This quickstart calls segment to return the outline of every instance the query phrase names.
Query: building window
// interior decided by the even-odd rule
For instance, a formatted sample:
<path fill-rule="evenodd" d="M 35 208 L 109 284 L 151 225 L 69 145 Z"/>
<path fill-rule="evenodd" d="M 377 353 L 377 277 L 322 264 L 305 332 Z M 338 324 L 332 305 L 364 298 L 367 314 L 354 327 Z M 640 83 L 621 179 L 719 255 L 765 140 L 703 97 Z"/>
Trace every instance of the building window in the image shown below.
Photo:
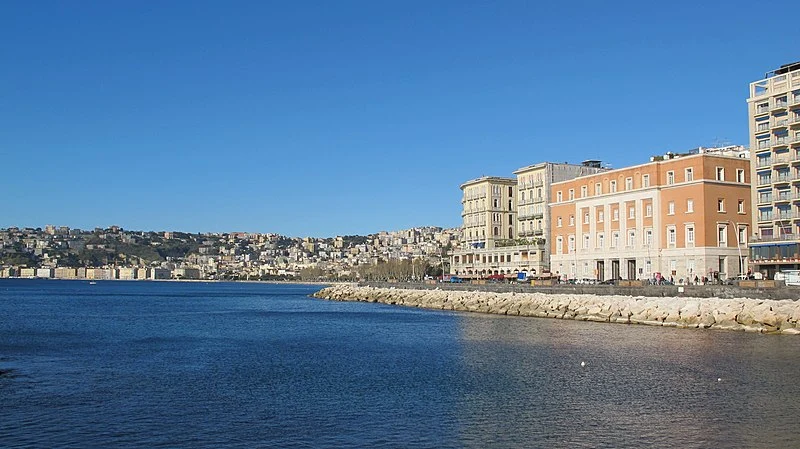
<path fill-rule="evenodd" d="M 673 201 L 670 201 L 668 204 L 668 215 L 674 215 L 675 211 L 675 205 Z"/>
<path fill-rule="evenodd" d="M 568 200 L 574 200 L 574 189 L 569 189 L 568 192 Z"/>
<path fill-rule="evenodd" d="M 653 242 L 653 233 L 652 229 L 648 229 L 646 230 L 645 231 L 645 240 L 644 242 L 647 247 L 651 246 Z"/>
<path fill-rule="evenodd" d="M 737 212 L 740 214 L 744 214 L 745 212 L 745 207 L 744 200 L 740 200 L 742 199 L 738 200 L 737 208 Z"/>
<path fill-rule="evenodd" d="M 583 249 L 589 249 L 590 240 L 590 236 L 587 234 L 585 234 L 583 238 Z"/>
<path fill-rule="evenodd" d="M 716 180 L 720 181 L 724 181 L 724 168 L 722 167 L 716 167 Z"/>
<path fill-rule="evenodd" d="M 651 217 L 652 215 L 652 204 L 648 203 L 645 207 L 645 216 L 647 217 Z"/>
<path fill-rule="evenodd" d="M 669 185 L 671 185 L 675 183 L 674 171 L 668 171 L 667 174 L 667 178 L 666 183 Z"/>
<path fill-rule="evenodd" d="M 604 248 L 604 234 L 602 233 L 598 233 L 597 236 L 597 247 L 600 248 Z"/>
<path fill-rule="evenodd" d="M 627 177 L 625 180 L 625 189 L 628 191 L 633 190 L 633 178 L 631 177 Z"/>
<path fill-rule="evenodd" d="M 618 221 L 619 219 L 619 209 L 617 208 L 616 207 L 613 211 L 613 215 L 612 220 L 614 221 Z"/>
<path fill-rule="evenodd" d="M 693 211 L 693 199 L 687 199 L 686 212 L 688 213 L 692 213 Z"/>
<path fill-rule="evenodd" d="M 636 240 L 636 234 L 635 230 L 629 230 L 628 233 L 628 241 L 627 245 L 632 247 L 635 246 Z"/>
<path fill-rule="evenodd" d="M 590 215 L 587 211 L 584 215 L 584 224 L 589 224 L 590 220 Z"/>
<path fill-rule="evenodd" d="M 724 199 L 718 199 L 718 212 L 725 212 Z"/>
<path fill-rule="evenodd" d="M 740 227 L 738 230 L 738 236 L 739 238 L 738 243 L 741 245 L 746 245 L 747 243 L 747 228 L 745 227 Z"/>
<path fill-rule="evenodd" d="M 575 222 L 575 218 L 574 215 L 570 215 L 569 218 L 569 226 L 574 226 Z"/>
<path fill-rule="evenodd" d="M 685 169 L 685 180 L 686 182 L 690 182 L 693 181 L 693 168 L 690 167 Z"/>
<path fill-rule="evenodd" d="M 635 206 L 630 206 L 628 209 L 629 215 L 629 219 L 635 219 Z"/>
<path fill-rule="evenodd" d="M 646 188 L 650 186 L 650 178 L 649 174 L 646 174 L 642 176 L 642 187 Z"/>
<path fill-rule="evenodd" d="M 563 254 L 563 238 L 562 236 L 558 236 L 556 240 L 556 253 L 559 254 Z"/>
<path fill-rule="evenodd" d="M 557 217 L 557 227 L 562 227 L 562 219 L 559 215 L 559 217 Z"/>
<path fill-rule="evenodd" d="M 667 228 L 667 242 L 669 246 L 674 247 L 676 244 L 676 231 L 674 226 L 671 226 Z"/>
<path fill-rule="evenodd" d="M 595 185 L 594 194 L 597 195 L 601 195 L 602 193 L 602 187 L 601 183 L 596 183 Z"/>
<path fill-rule="evenodd" d="M 559 202 L 563 201 L 562 200 L 562 193 L 561 191 L 557 191 L 556 197 L 556 201 Z"/>
<path fill-rule="evenodd" d="M 727 247 L 727 225 L 722 225 L 718 226 L 718 246 L 721 247 Z"/>
<path fill-rule="evenodd" d="M 736 174 L 736 181 L 740 183 L 745 183 L 745 170 L 741 169 L 737 169 Z"/>
<path fill-rule="evenodd" d="M 588 196 L 588 187 L 586 186 L 581 186 L 581 197 L 585 198 L 586 197 Z"/>
<path fill-rule="evenodd" d="M 598 222 L 600 223 L 604 222 L 604 212 L 605 211 L 601 210 L 599 211 L 598 212 Z"/>
<path fill-rule="evenodd" d="M 613 233 L 612 231 L 612 236 L 611 247 L 613 248 L 617 248 L 619 245 L 619 233 L 618 231 L 614 231 Z"/>
<path fill-rule="evenodd" d="M 693 247 L 695 240 L 695 233 L 694 226 L 692 225 L 687 225 L 686 228 L 686 239 L 687 245 L 692 245 Z"/>
<path fill-rule="evenodd" d="M 574 253 L 575 251 L 575 237 L 574 235 L 570 235 L 568 238 L 568 252 L 570 253 Z"/>
<path fill-rule="evenodd" d="M 611 182 L 610 180 L 610 191 L 611 193 L 615 193 L 617 191 L 616 186 L 616 180 L 612 180 Z"/>

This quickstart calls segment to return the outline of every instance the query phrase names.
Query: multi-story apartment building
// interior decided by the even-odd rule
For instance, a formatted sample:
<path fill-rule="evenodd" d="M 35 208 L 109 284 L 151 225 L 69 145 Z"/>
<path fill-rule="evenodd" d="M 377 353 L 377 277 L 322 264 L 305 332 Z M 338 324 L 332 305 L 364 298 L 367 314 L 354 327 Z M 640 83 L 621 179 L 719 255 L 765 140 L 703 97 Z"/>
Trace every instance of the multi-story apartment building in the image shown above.
<path fill-rule="evenodd" d="M 694 150 L 694 154 L 657 156 L 649 163 L 591 175 L 553 184 L 551 188 L 551 270 L 569 278 L 608 279 L 649 279 L 657 273 L 674 280 L 734 276 L 746 271 L 746 245 L 750 220 L 750 198 L 749 159 L 743 158 L 740 148 L 726 152 L 702 149 Z"/>
<path fill-rule="evenodd" d="M 463 192 L 462 203 L 463 231 L 462 240 L 465 245 L 474 248 L 494 248 L 497 242 L 515 238 L 516 220 L 514 202 L 516 195 L 516 180 L 511 178 L 493 177 L 482 177 L 466 182 L 460 186 Z"/>
<path fill-rule="evenodd" d="M 770 279 L 777 270 L 800 268 L 800 62 L 782 66 L 778 69 L 767 74 L 764 79 L 751 83 L 748 103 L 753 185 L 752 200 L 756 207 L 752 222 L 754 233 L 749 249 L 754 270 L 766 274 Z"/>
<path fill-rule="evenodd" d="M 602 171 L 599 161 L 585 161 L 582 165 L 574 164 L 545 162 L 524 167 L 515 171 L 516 179 L 508 178 L 485 177 L 470 181 L 461 186 L 463 193 L 463 226 L 461 247 L 451 254 L 451 274 L 467 277 L 485 277 L 489 275 L 511 275 L 515 273 L 540 274 L 549 270 L 549 211 L 550 185 L 554 182 L 570 179 L 583 175 Z"/>

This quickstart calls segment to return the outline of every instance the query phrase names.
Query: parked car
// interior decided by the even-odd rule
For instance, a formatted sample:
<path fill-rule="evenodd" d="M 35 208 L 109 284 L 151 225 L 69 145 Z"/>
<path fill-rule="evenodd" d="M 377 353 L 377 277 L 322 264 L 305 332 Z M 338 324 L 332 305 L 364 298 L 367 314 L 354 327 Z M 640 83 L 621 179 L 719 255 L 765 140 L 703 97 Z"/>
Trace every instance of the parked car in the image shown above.
<path fill-rule="evenodd" d="M 452 283 L 463 283 L 463 279 L 456 276 L 451 276 L 449 282 Z"/>

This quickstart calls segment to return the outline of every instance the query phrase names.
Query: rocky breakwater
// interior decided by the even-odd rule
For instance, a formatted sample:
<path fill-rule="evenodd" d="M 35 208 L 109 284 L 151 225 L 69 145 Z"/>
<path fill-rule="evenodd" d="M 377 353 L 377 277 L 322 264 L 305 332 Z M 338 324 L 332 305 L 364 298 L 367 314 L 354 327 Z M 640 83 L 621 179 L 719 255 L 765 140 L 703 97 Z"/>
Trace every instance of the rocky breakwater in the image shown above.
<path fill-rule="evenodd" d="M 371 302 L 431 309 L 476 312 L 519 316 L 566 319 L 627 324 L 640 324 L 686 328 L 703 328 L 771 333 L 800 334 L 800 301 L 786 300 L 762 300 L 741 298 L 735 299 L 677 297 L 666 298 L 623 296 L 605 296 L 581 294 L 505 293 L 478 291 L 425 290 L 359 286 L 350 284 L 340 284 L 317 291 L 312 297 L 329 300 Z"/>

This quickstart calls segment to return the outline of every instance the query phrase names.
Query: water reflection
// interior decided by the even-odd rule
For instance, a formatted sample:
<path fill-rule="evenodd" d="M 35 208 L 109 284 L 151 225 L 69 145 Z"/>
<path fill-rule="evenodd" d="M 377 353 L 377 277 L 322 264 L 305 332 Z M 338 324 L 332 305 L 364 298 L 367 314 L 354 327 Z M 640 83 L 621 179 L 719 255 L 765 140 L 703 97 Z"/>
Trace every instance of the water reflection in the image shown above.
<path fill-rule="evenodd" d="M 800 350 L 800 339 L 792 337 L 553 320 L 465 314 L 460 317 L 464 389 L 458 403 L 463 443 L 469 447 L 505 446 L 522 447 L 640 447 L 644 445 L 666 447 L 763 447 L 769 445 L 788 447 L 797 435 L 795 425 L 800 407 L 795 399 L 800 397 L 800 387 L 794 381 Z"/>

